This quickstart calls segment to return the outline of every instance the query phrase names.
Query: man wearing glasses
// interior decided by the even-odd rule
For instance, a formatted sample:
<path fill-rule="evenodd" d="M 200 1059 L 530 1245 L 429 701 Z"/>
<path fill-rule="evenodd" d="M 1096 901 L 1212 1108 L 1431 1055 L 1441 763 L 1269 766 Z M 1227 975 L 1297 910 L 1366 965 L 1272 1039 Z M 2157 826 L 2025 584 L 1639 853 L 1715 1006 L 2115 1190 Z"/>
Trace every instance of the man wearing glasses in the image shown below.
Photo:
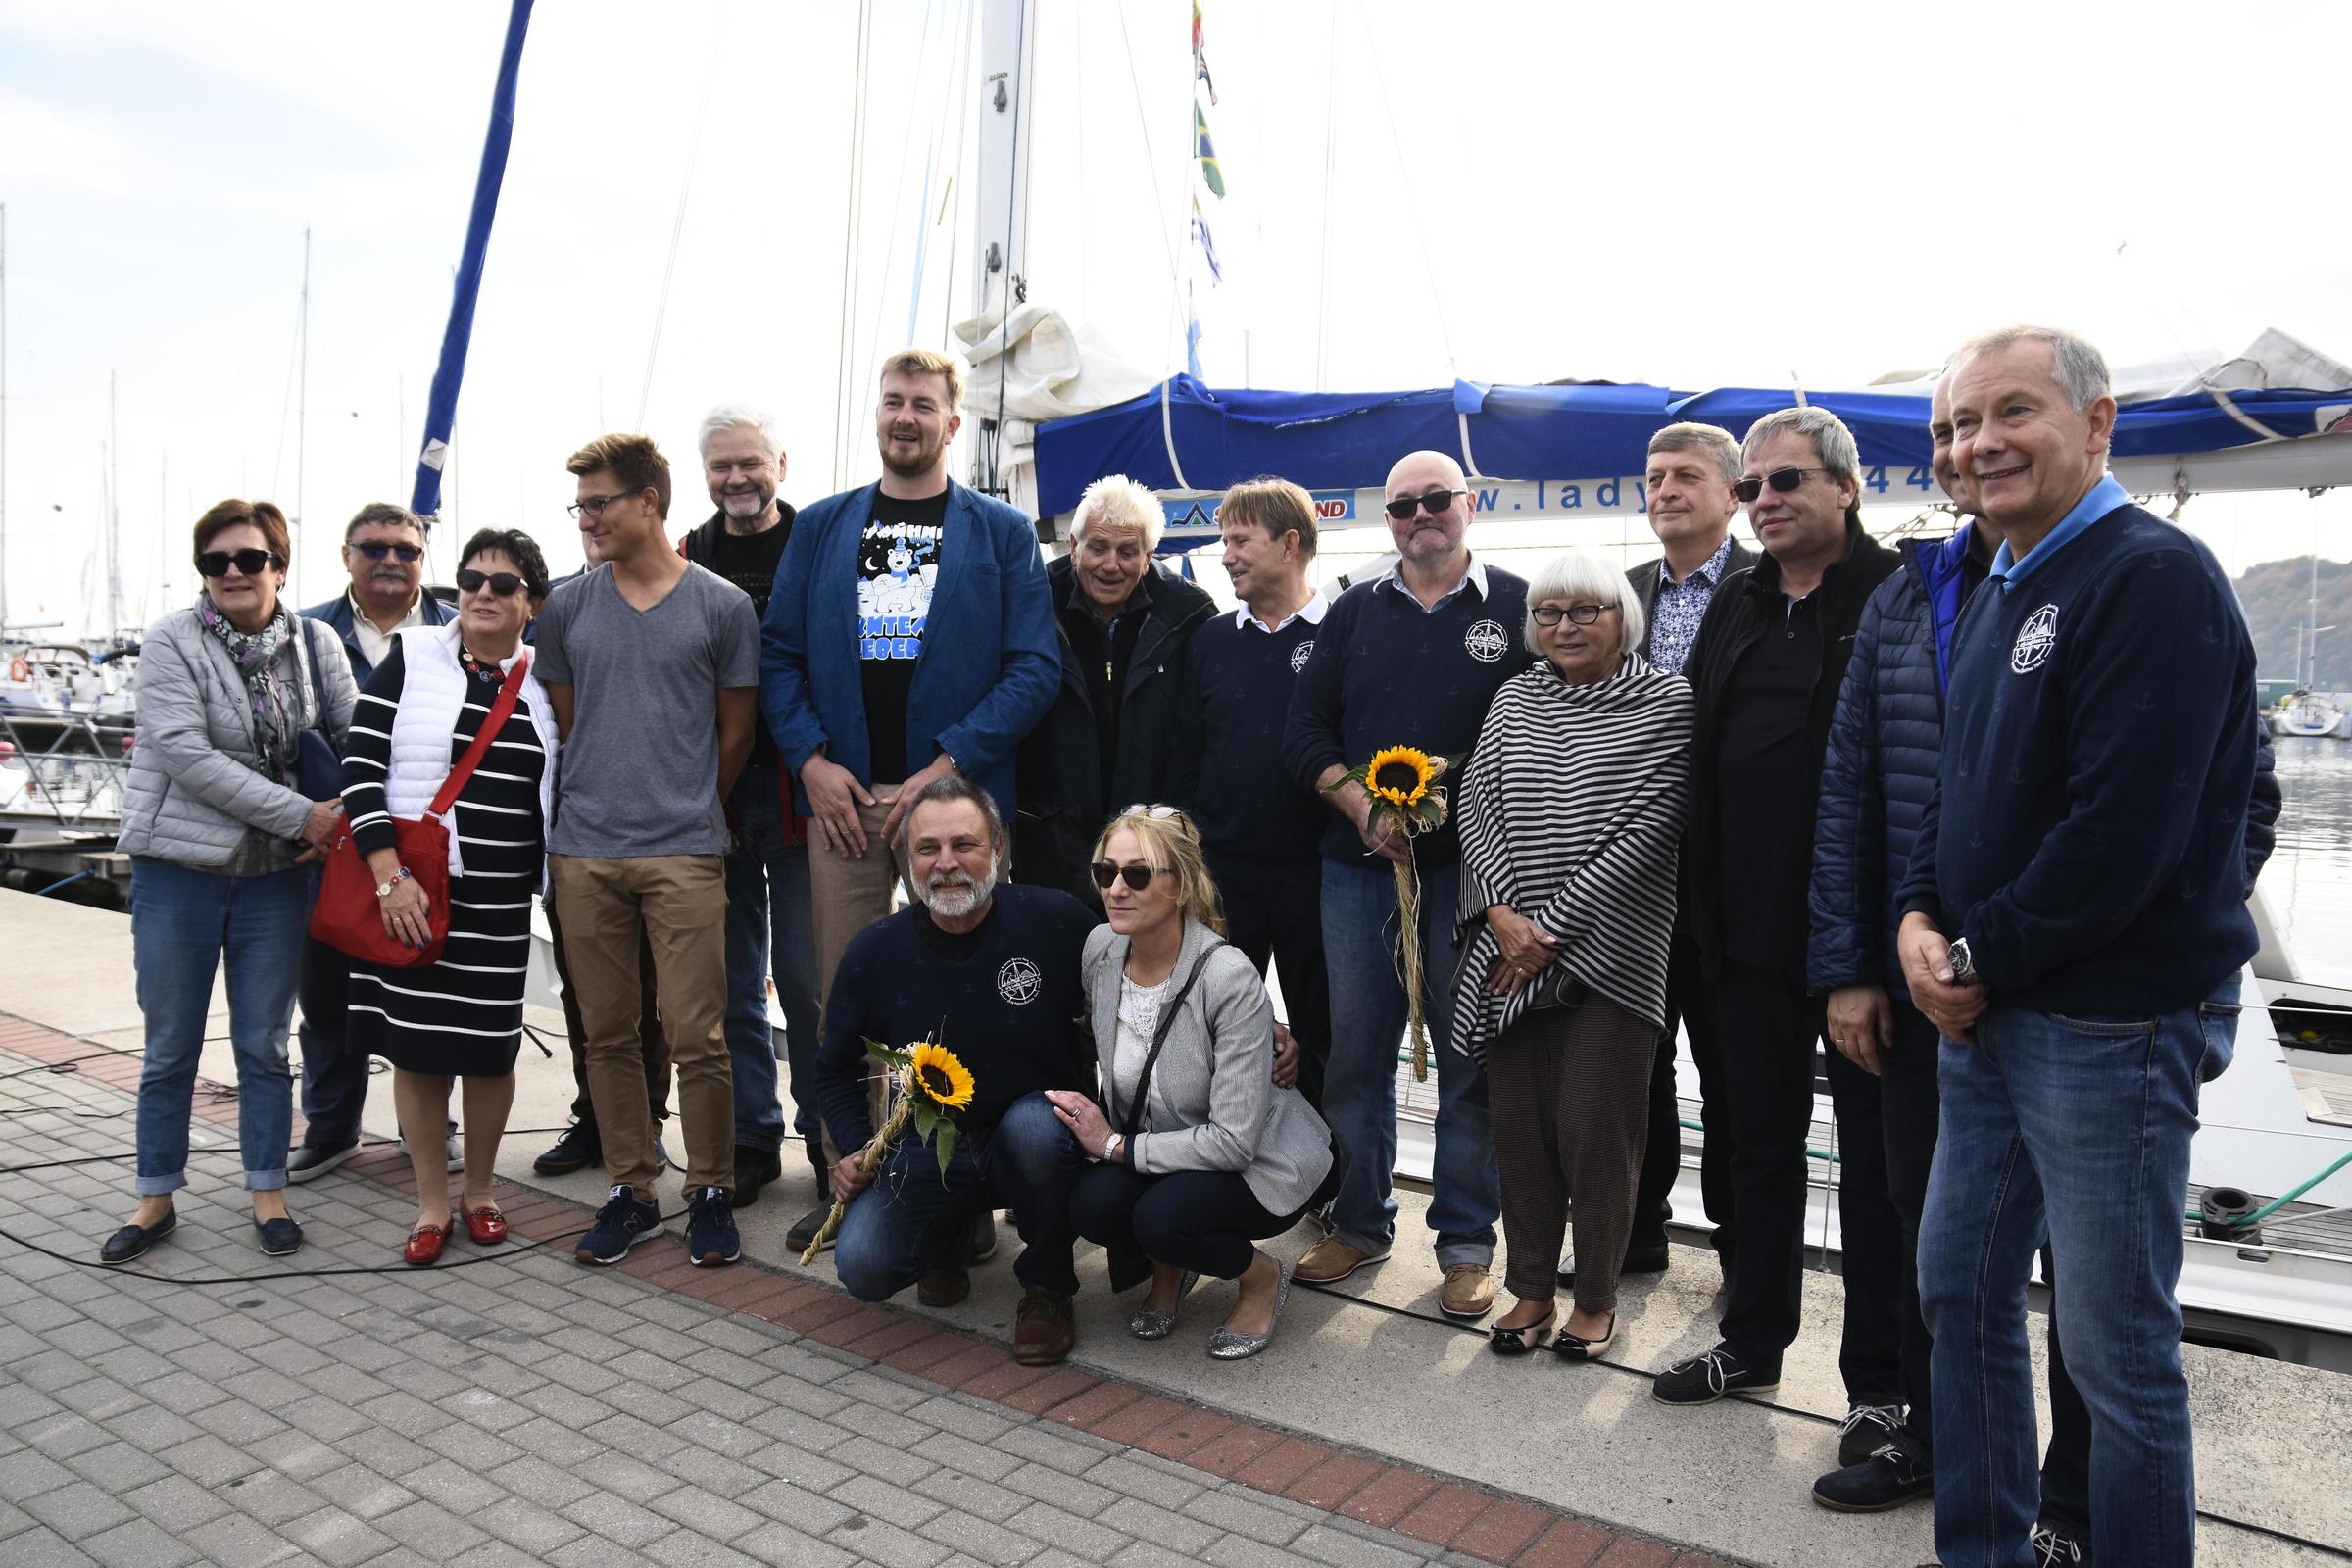
<path fill-rule="evenodd" d="M 1672 1364 L 1654 1380 L 1653 1395 L 1667 1404 L 1701 1405 L 1729 1393 L 1777 1387 L 1784 1353 L 1798 1334 L 1815 1052 L 1824 1030 L 1823 1002 L 1805 989 L 1811 856 L 1824 755 L 1847 659 L 1867 600 L 1901 561 L 1861 529 L 1859 454 L 1850 431 L 1828 410 L 1798 407 L 1765 416 L 1747 431 L 1735 490 L 1766 557 L 1715 592 L 1683 671 L 1696 698 L 1691 809 L 1684 858 L 1684 894 L 1704 975 L 1714 983 L 1736 1243 L 1717 1347 Z M 1898 1348 L 1900 1231 L 1887 1190 L 1875 1080 L 1835 1051 L 1827 1063 L 1844 1163 L 1838 1187 L 1844 1252 L 1845 1317 L 1840 1365 L 1850 1408 L 1839 1463 L 1867 1458 L 1899 1425 L 1902 1401 Z"/>
<path fill-rule="evenodd" d="M 454 619 L 454 611 L 421 588 L 426 527 L 411 511 L 392 502 L 365 504 L 348 523 L 342 555 L 350 579 L 345 593 L 301 612 L 331 627 L 343 644 L 356 686 L 364 690 L 396 632 L 409 626 L 439 625 Z M 350 977 L 348 959 L 335 948 L 306 937 L 300 992 L 304 1142 L 289 1153 L 288 1181 L 304 1183 L 336 1168 L 358 1152 L 369 1074 L 367 1055 L 346 1050 L 344 1025 Z M 448 1158 L 453 1171 L 463 1164 L 453 1142 Z"/>
<path fill-rule="evenodd" d="M 1331 1209 L 1332 1232 L 1302 1258 L 1294 1276 L 1304 1284 L 1333 1282 L 1390 1255 L 1396 1211 L 1391 1184 L 1397 1141 L 1395 1078 L 1409 1006 L 1394 956 L 1399 911 L 1392 863 L 1412 863 L 1418 872 L 1423 992 L 1439 1085 L 1433 1199 L 1427 1215 L 1444 1280 L 1440 1306 L 1448 1316 L 1475 1322 L 1494 1304 L 1492 1264 L 1500 1200 L 1484 1074 L 1470 1058 L 1448 1047 L 1460 850 L 1453 822 L 1410 840 L 1371 824 L 1370 798 L 1358 784 L 1330 787 L 1384 746 L 1410 746 L 1436 757 L 1469 753 L 1496 688 L 1534 662 L 1517 634 L 1526 616 L 1526 581 L 1474 559 L 1466 541 L 1472 504 L 1462 467 L 1444 453 L 1423 451 L 1399 460 L 1386 483 L 1390 528 L 1399 561 L 1384 577 L 1348 589 L 1326 614 L 1293 694 L 1283 757 L 1299 785 L 1319 793 L 1335 814 L 1323 833 L 1321 911 L 1331 992 L 1331 1049 L 1320 1108 L 1345 1152 L 1346 1168 Z"/>

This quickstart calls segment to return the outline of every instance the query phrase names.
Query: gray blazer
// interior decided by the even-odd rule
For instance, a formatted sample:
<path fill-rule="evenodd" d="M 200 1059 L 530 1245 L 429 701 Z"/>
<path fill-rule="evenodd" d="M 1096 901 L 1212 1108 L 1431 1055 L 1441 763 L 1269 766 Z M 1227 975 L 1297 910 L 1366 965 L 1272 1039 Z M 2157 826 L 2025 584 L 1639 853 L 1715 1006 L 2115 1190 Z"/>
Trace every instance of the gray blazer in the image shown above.
<path fill-rule="evenodd" d="M 261 772 L 250 701 L 226 647 L 205 630 L 192 608 L 169 612 L 147 631 L 142 643 L 136 684 L 136 736 L 118 844 L 121 851 L 207 870 L 228 866 L 250 829 L 287 840 L 300 838 L 312 802 Z M 357 695 L 343 648 L 331 627 L 297 615 L 299 636 L 289 642 L 299 673 L 304 728 L 321 727 L 339 744 L 348 729 Z M 318 691 L 324 693 L 325 712 L 318 712 Z"/>
<path fill-rule="evenodd" d="M 1331 1133 L 1297 1089 L 1277 1089 L 1271 1081 L 1273 1012 L 1262 982 L 1242 951 L 1228 943 L 1212 955 L 1180 1008 L 1152 1073 L 1152 1087 L 1187 1124 L 1182 1131 L 1141 1133 L 1132 1141 L 1131 1167 L 1148 1176 L 1183 1171 L 1239 1171 L 1261 1205 L 1276 1216 L 1297 1212 L 1308 1202 L 1331 1166 Z M 1130 948 L 1127 939 L 1101 924 L 1088 937 L 1082 962 L 1106 1102 L 1115 1099 L 1114 1068 L 1121 974 Z M 1172 978 L 1180 986 L 1214 936 L 1206 927 L 1188 921 Z M 1125 1107 L 1111 1105 L 1114 1131 Z"/>

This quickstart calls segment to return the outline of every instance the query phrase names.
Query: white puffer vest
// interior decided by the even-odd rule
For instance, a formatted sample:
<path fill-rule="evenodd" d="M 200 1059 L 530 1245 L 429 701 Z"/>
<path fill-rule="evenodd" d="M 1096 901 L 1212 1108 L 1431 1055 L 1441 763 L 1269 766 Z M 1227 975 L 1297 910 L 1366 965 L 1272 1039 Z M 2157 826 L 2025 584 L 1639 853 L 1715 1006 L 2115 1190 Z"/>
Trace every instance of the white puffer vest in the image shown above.
<path fill-rule="evenodd" d="M 452 770 L 452 742 L 469 683 L 459 662 L 460 628 L 453 624 L 406 628 L 396 633 L 402 649 L 405 679 L 390 737 L 390 764 L 385 784 L 387 808 L 395 818 L 420 818 Z M 558 741 L 552 706 L 535 670 L 525 671 L 520 697 L 547 756 L 539 785 L 543 830 L 551 819 Z M 454 822 L 449 837 L 449 872 L 454 877 L 464 873 Z M 514 659 L 531 655 L 526 646 L 500 665 L 511 671 Z M 495 751 L 481 765 L 498 771 Z"/>

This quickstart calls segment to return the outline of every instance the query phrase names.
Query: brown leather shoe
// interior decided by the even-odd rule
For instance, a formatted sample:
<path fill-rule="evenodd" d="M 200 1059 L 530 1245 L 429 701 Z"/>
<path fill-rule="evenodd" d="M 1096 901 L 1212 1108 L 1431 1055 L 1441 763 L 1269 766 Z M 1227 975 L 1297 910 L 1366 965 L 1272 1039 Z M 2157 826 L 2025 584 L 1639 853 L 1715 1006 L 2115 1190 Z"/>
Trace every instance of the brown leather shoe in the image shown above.
<path fill-rule="evenodd" d="M 1345 1278 L 1359 1268 L 1385 1261 L 1390 1254 L 1385 1250 L 1376 1253 L 1363 1252 L 1335 1235 L 1327 1236 L 1307 1252 L 1295 1267 L 1292 1277 L 1299 1283 L 1314 1285 L 1333 1283 Z"/>
<path fill-rule="evenodd" d="M 1495 1297 L 1495 1286 L 1488 1266 L 1472 1264 L 1458 1264 L 1446 1268 L 1441 1297 L 1441 1310 L 1448 1317 L 1469 1321 L 1484 1317 L 1493 1307 Z"/>
<path fill-rule="evenodd" d="M 1016 1310 L 1014 1359 L 1019 1364 L 1033 1366 L 1057 1364 L 1066 1358 L 1074 1345 L 1074 1317 L 1072 1297 L 1031 1286 L 1025 1293 Z"/>
<path fill-rule="evenodd" d="M 917 1299 L 924 1306 L 936 1308 L 951 1307 L 963 1301 L 970 1294 L 970 1278 L 968 1266 L 959 1258 L 950 1261 L 943 1261 L 924 1271 L 917 1281 Z"/>

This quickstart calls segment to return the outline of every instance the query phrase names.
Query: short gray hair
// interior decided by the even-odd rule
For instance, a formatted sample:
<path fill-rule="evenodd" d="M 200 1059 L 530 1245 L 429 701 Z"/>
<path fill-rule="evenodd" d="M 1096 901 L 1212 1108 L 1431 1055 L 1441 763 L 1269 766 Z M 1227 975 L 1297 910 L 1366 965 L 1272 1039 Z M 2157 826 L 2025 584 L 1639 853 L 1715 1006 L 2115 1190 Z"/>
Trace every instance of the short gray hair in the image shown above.
<path fill-rule="evenodd" d="M 766 450 L 772 454 L 782 453 L 783 446 L 774 416 L 761 407 L 743 401 L 718 404 L 704 416 L 698 434 L 698 452 L 707 457 L 709 441 L 721 431 L 740 426 L 748 426 L 757 429 Z"/>
<path fill-rule="evenodd" d="M 975 806 L 983 817 L 993 846 L 1001 854 L 1005 849 L 1006 834 L 1002 816 L 992 797 L 986 789 L 961 774 L 949 773 L 925 785 L 908 805 L 900 824 L 898 848 L 902 856 L 911 855 L 911 825 L 917 811 L 925 805 L 946 802 L 966 802 Z"/>
<path fill-rule="evenodd" d="M 1617 609 L 1622 628 L 1621 653 L 1630 653 L 1640 646 L 1647 629 L 1643 612 L 1625 572 L 1592 552 L 1572 548 L 1546 561 L 1533 572 L 1527 588 L 1527 609 L 1522 638 L 1529 651 L 1543 657 L 1534 611 L 1544 601 L 1599 604 Z"/>
<path fill-rule="evenodd" d="M 1083 537 L 1090 525 L 1141 528 L 1146 552 L 1155 552 L 1166 523 L 1164 510 L 1155 494 L 1139 482 L 1123 475 L 1108 475 L 1088 485 L 1073 513 L 1071 530 L 1073 543 Z"/>
<path fill-rule="evenodd" d="M 1727 485 L 1740 478 L 1740 447 L 1728 431 L 1711 423 L 1685 421 L 1668 425 L 1654 434 L 1648 443 L 1647 454 L 1652 457 L 1661 452 L 1702 451 L 1715 458 Z"/>
<path fill-rule="evenodd" d="M 1852 433 L 1838 416 L 1825 408 L 1807 406 L 1785 409 L 1766 415 L 1751 425 L 1740 447 L 1742 466 L 1757 448 L 1782 431 L 1792 430 L 1810 439 L 1823 466 L 1834 479 L 1859 482 L 1860 468 L 1858 448 Z"/>
<path fill-rule="evenodd" d="M 2085 339 L 2065 329 L 2020 323 L 1990 330 L 1972 337 L 1953 354 L 1948 369 L 1954 370 L 1979 354 L 1997 351 L 2028 340 L 2045 343 L 2051 351 L 2053 374 L 2075 412 L 2081 413 L 2099 398 L 2111 395 L 2111 375 L 2103 354 Z"/>

